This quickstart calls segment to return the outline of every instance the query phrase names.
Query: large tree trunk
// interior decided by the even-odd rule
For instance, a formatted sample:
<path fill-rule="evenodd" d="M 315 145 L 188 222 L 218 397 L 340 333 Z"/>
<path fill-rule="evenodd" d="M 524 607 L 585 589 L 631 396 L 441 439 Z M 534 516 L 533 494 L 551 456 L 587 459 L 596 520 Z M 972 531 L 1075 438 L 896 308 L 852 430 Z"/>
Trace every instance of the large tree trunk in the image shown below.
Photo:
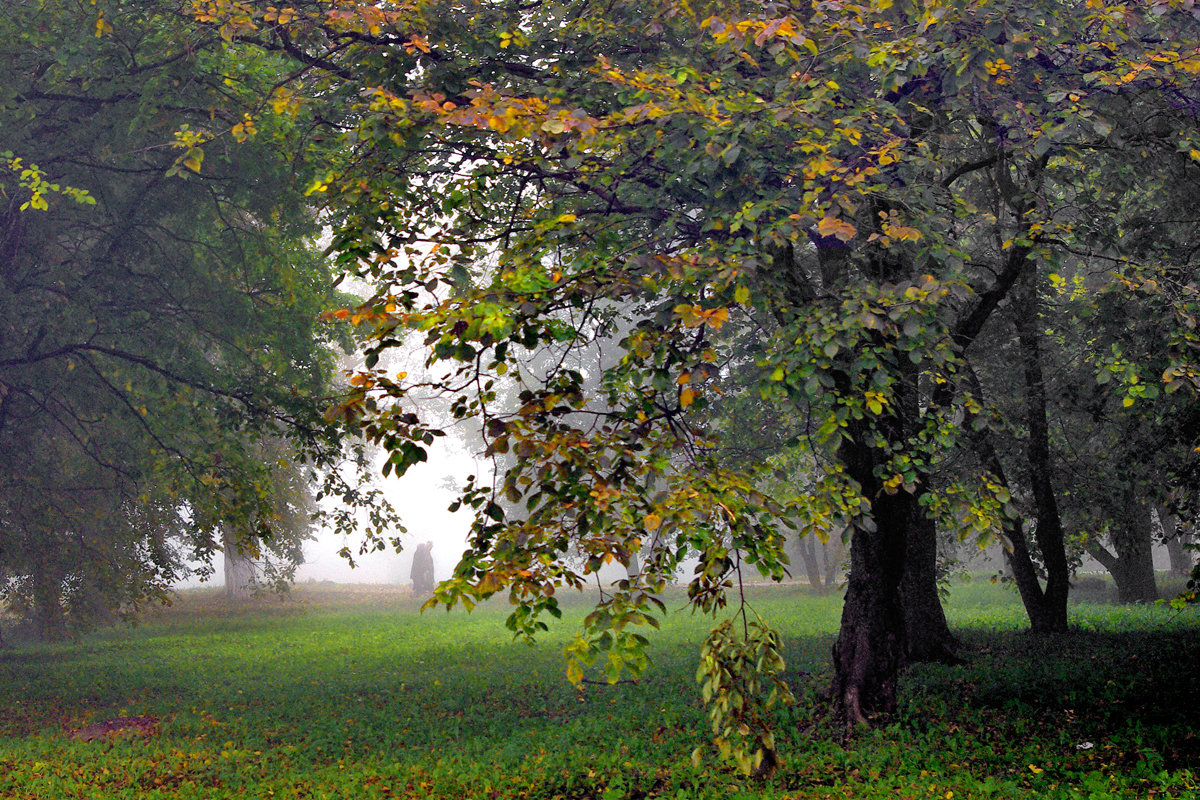
<path fill-rule="evenodd" d="M 31 618 L 35 637 L 41 641 L 54 641 L 64 638 L 67 632 L 66 615 L 62 600 L 62 578 L 57 569 L 39 560 L 35 565 L 32 575 L 33 583 Z"/>
<path fill-rule="evenodd" d="M 1123 603 L 1152 602 L 1158 599 L 1152 553 L 1152 541 L 1153 529 L 1148 507 L 1126 494 L 1123 512 L 1115 522 L 1122 527 L 1111 532 L 1109 538 L 1116 554 L 1110 552 L 1098 542 L 1089 543 L 1088 552 L 1112 574 L 1118 590 L 1119 601 Z"/>
<path fill-rule="evenodd" d="M 839 634 L 833 649 L 835 673 L 832 691 L 836 705 L 848 724 L 865 723 L 876 714 L 895 710 L 898 675 L 906 663 L 906 628 L 901 593 L 908 528 L 912 519 L 913 497 L 906 492 L 884 493 L 875 472 L 877 452 L 861 443 L 867 438 L 858 435 L 842 445 L 839 454 L 849 474 L 859 485 L 861 493 L 871 504 L 871 510 L 854 522 L 850 550 L 850 569 Z"/>
<path fill-rule="evenodd" d="M 936 523 L 927 516 L 917 500 L 925 487 L 919 485 L 905 503 L 908 516 L 906 525 L 904 570 L 901 587 L 901 597 L 905 618 L 908 662 L 961 663 L 955 652 L 957 642 L 950 632 L 938 592 L 937 574 L 938 560 Z M 896 400 L 900 415 L 899 426 L 907 439 L 919 430 L 921 415 L 919 369 L 909 358 L 901 358 L 900 363 L 901 379 L 896 386 Z"/>
<path fill-rule="evenodd" d="M 256 577 L 256 568 L 253 560 L 247 553 L 239 551 L 236 537 L 230 529 L 225 528 L 222 535 L 225 580 L 224 591 L 226 598 L 230 600 L 244 600 L 251 597 Z"/>

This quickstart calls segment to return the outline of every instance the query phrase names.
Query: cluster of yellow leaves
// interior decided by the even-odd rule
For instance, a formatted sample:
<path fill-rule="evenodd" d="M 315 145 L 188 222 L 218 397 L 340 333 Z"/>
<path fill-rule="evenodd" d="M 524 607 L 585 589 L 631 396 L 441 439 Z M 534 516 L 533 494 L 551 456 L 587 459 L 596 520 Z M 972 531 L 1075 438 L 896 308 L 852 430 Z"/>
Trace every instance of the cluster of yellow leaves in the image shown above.
<path fill-rule="evenodd" d="M 601 481 L 596 484 L 589 492 L 589 495 L 592 499 L 592 505 L 597 509 L 601 511 L 607 510 L 610 504 L 616 500 L 621 496 L 621 491 L 614 487 L 607 485 Z"/>
<path fill-rule="evenodd" d="M 855 226 L 839 218 L 831 216 L 825 216 L 818 224 L 817 228 L 820 235 L 824 237 L 833 236 L 844 242 L 848 242 L 855 237 L 857 232 Z"/>
<path fill-rule="evenodd" d="M 280 86 L 274 89 L 269 99 L 272 110 L 276 115 L 284 115 L 296 117 L 305 100 L 293 90 L 285 86 Z"/>
<path fill-rule="evenodd" d="M 351 32 L 378 36 L 387 28 L 394 27 L 403 20 L 406 9 L 397 4 L 357 0 L 332 0 L 328 9 L 318 16 L 307 14 L 290 5 L 281 7 L 270 5 L 262 9 L 244 0 L 192 0 L 192 15 L 199 22 L 218 25 L 219 34 L 227 41 L 259 30 L 260 25 L 287 26 L 306 19 L 313 24 L 318 24 L 337 32 Z M 429 52 L 423 38 L 414 36 L 406 45 Z"/>
<path fill-rule="evenodd" d="M 341 309 L 323 312 L 319 315 L 319 319 L 324 322 L 341 321 L 347 321 L 356 328 L 366 323 L 378 323 L 391 324 L 397 321 L 390 313 L 395 310 L 395 305 L 390 303 L 384 309 L 380 309 L 367 306 L 362 306 L 356 309 Z"/>
<path fill-rule="evenodd" d="M 95 197 L 85 190 L 73 187 L 67 187 L 50 181 L 36 164 L 26 164 L 23 159 L 8 151 L 0 151 L 0 166 L 17 175 L 19 186 L 30 192 L 30 198 L 19 207 L 20 212 L 30 209 L 44 211 L 50 209 L 46 194 L 53 193 L 65 195 L 82 204 L 95 205 Z M 3 188 L 0 184 L 0 193 L 3 193 Z"/>
<path fill-rule="evenodd" d="M 256 12 L 252 4 L 239 0 L 192 0 L 192 15 L 198 22 L 218 24 L 220 36 L 226 41 L 231 41 L 237 36 L 248 34 L 258 29 L 255 19 Z"/>
<path fill-rule="evenodd" d="M 263 16 L 263 21 L 270 23 L 277 23 L 281 25 L 286 25 L 298 16 L 297 9 L 290 7 L 280 9 L 274 6 L 268 6 Z"/>
<path fill-rule="evenodd" d="M 257 132 L 254 121 L 249 113 L 244 113 L 242 121 L 234 125 L 231 130 L 231 134 L 237 142 L 242 143 L 255 136 Z"/>
<path fill-rule="evenodd" d="M 212 138 L 210 133 L 200 130 L 194 130 L 186 123 L 174 132 L 173 148 L 184 150 L 182 154 L 178 157 L 168 174 L 178 174 L 182 167 L 196 173 L 200 172 L 204 157 L 204 152 L 201 146 Z"/>
<path fill-rule="evenodd" d="M 602 56 L 594 70 L 603 79 L 615 85 L 634 90 L 639 97 L 655 97 L 645 102 L 631 105 L 612 114 L 608 121 L 613 125 L 625 124 L 632 125 L 684 112 L 703 118 L 712 124 L 721 125 L 728 123 L 730 116 L 725 105 L 728 99 L 715 96 L 713 91 L 721 86 L 719 78 L 713 77 L 706 81 L 698 80 L 693 70 L 681 68 L 654 71 L 642 70 L 628 72 L 615 67 Z"/>
<path fill-rule="evenodd" d="M 813 55 L 817 55 L 819 51 L 816 43 L 805 35 L 803 25 L 793 17 L 788 16 L 765 20 L 757 19 L 735 20 L 726 20 L 716 16 L 710 16 L 701 23 L 701 27 L 710 31 L 715 40 L 719 43 L 729 42 L 740 47 L 750 36 L 757 47 L 763 47 L 773 40 L 782 40 L 799 47 L 803 47 Z"/>
<path fill-rule="evenodd" d="M 356 0 L 336 0 L 335 7 L 325 13 L 324 22 L 335 30 L 375 35 L 379 35 L 385 27 L 394 27 L 403 20 L 407 8 L 388 3 L 386 9 L 373 2 L 360 2 Z"/>
<path fill-rule="evenodd" d="M 429 94 L 417 93 L 412 99 L 412 104 L 421 109 L 439 116 L 445 124 L 494 131 L 512 139 L 539 138 L 543 136 L 577 133 L 585 136 L 597 130 L 601 122 L 580 109 L 569 109 L 535 97 L 519 97 L 498 92 L 493 86 L 474 82 L 474 88 L 468 93 L 471 99 L 470 106 L 460 106 L 439 93 Z M 384 103 L 399 116 L 408 108 L 408 101 L 377 89 L 377 103 Z"/>
<path fill-rule="evenodd" d="M 889 213 L 880 212 L 881 222 L 881 233 L 872 233 L 867 240 L 871 242 L 877 242 L 887 248 L 894 242 L 915 242 L 921 239 L 921 233 L 918 229 L 908 226 L 899 223 L 897 214 L 894 210 Z"/>
<path fill-rule="evenodd" d="M 412 55 L 416 50 L 427 54 L 432 52 L 431 46 L 425 37 L 415 33 L 409 35 L 407 39 L 402 46 L 405 51 Z"/>
<path fill-rule="evenodd" d="M 681 323 L 685 328 L 696 328 L 702 325 L 707 325 L 717 330 L 728 320 L 729 315 L 727 307 L 719 307 L 706 309 L 698 305 L 683 304 L 675 307 L 674 312 L 679 315 Z"/>
<path fill-rule="evenodd" d="M 881 415 L 890 402 L 886 395 L 880 392 L 868 390 L 864 396 L 864 402 L 868 410 L 875 415 Z"/>
<path fill-rule="evenodd" d="M 1003 57 L 999 58 L 986 60 L 984 63 L 984 68 L 987 74 L 991 76 L 997 85 L 1004 85 L 1009 83 L 1011 79 L 1012 66 Z"/>

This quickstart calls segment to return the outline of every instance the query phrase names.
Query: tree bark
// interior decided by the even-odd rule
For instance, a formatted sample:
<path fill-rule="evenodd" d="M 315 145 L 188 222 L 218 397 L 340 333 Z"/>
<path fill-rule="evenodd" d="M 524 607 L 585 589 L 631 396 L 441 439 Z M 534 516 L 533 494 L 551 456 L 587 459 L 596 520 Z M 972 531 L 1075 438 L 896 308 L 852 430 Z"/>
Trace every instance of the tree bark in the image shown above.
<path fill-rule="evenodd" d="M 823 550 L 824 560 L 824 589 L 826 593 L 832 591 L 843 572 L 842 566 L 846 556 L 846 550 L 841 531 L 824 544 Z"/>
<path fill-rule="evenodd" d="M 1005 550 L 1005 556 L 1029 620 L 1032 631 L 1041 633 L 1065 631 L 1067 627 L 1066 600 L 1055 595 L 1052 603 L 1042 586 L 1023 522 L 1006 516 L 1002 520 L 1003 534 L 1009 545 Z M 975 452 L 983 466 L 1011 495 L 1013 490 L 994 442 L 992 430 L 986 424 L 978 427 L 969 423 L 965 426 Z M 972 392 L 981 403 L 985 400 L 982 386 L 973 368 L 967 364 L 966 375 Z M 1063 547 L 1060 562 L 1066 565 L 1065 546 L 1060 539 L 1059 545 Z M 1047 546 L 1053 546 L 1053 542 L 1047 542 Z"/>
<path fill-rule="evenodd" d="M 1117 586 L 1119 603 L 1154 602 L 1159 596 L 1156 583 L 1152 554 L 1153 527 L 1148 508 L 1135 500 L 1126 493 L 1122 512 L 1114 522 L 1121 527 L 1111 532 L 1109 538 L 1115 553 L 1110 552 L 1098 542 L 1089 543 L 1088 552 L 1110 572 Z"/>
<path fill-rule="evenodd" d="M 900 594 L 905 618 L 906 638 L 906 657 L 909 662 L 961 663 L 956 654 L 957 641 L 950 632 L 939 594 L 937 574 L 938 563 L 937 530 L 936 523 L 925 514 L 918 499 L 925 489 L 923 475 L 912 494 L 908 495 L 905 506 L 908 517 L 905 527 L 905 560 Z M 899 414 L 898 427 L 906 439 L 911 438 L 921 426 L 920 377 L 918 366 L 905 356 L 899 362 L 900 379 L 894 389 Z"/>
<path fill-rule="evenodd" d="M 895 711 L 898 676 L 906 663 L 906 628 L 901 593 L 908 527 L 912 519 L 913 497 L 905 492 L 885 493 L 875 472 L 880 453 L 862 443 L 869 440 L 865 435 L 853 436 L 839 448 L 839 455 L 850 477 L 858 483 L 862 494 L 871 504 L 871 509 L 853 523 L 850 556 L 851 563 L 839 634 L 833 649 L 835 675 L 831 693 L 847 724 L 868 723 L 872 716 Z"/>
<path fill-rule="evenodd" d="M 937 532 L 935 523 L 924 514 L 918 503 L 913 502 L 906 540 L 905 569 L 900 590 L 905 616 L 907 647 L 907 658 L 910 663 L 928 662 L 950 664 L 962 663 L 956 652 L 958 642 L 949 630 L 937 585 Z"/>
<path fill-rule="evenodd" d="M 822 594 L 826 593 L 827 587 L 822 578 L 822 571 L 818 551 L 818 541 L 812 533 L 797 537 L 796 549 L 802 561 L 808 582 L 815 592 Z"/>
<path fill-rule="evenodd" d="M 1028 481 L 1034 498 L 1037 524 L 1035 534 L 1046 572 L 1046 583 L 1042 599 L 1041 620 L 1030 619 L 1035 631 L 1067 631 L 1067 603 L 1069 587 L 1069 567 L 1065 552 L 1065 542 L 1052 477 L 1045 379 L 1042 368 L 1039 323 L 1040 306 L 1035 273 L 1031 273 L 1018 297 L 1023 305 L 1023 313 L 1018 315 L 1018 333 L 1025 385 L 1028 437 L 1026 449 Z"/>
<path fill-rule="evenodd" d="M 31 615 L 35 637 L 39 640 L 48 642 L 63 639 L 67 634 L 66 615 L 62 600 L 62 578 L 57 569 L 39 560 L 34 566 L 32 577 L 34 585 L 32 598 L 33 606 Z"/>
<path fill-rule="evenodd" d="M 1171 574 L 1177 577 L 1185 577 L 1191 574 L 1194 563 L 1192 552 L 1187 546 L 1193 542 L 1194 538 L 1192 532 L 1185 529 L 1177 515 L 1173 514 L 1165 507 L 1159 507 L 1158 513 L 1163 535 L 1163 540 L 1168 553 Z"/>
<path fill-rule="evenodd" d="M 249 599 L 252 593 L 256 575 L 255 564 L 248 554 L 238 550 L 236 538 L 230 528 L 224 528 L 222 534 L 222 543 L 225 581 L 224 592 L 227 599 L 237 601 Z"/>

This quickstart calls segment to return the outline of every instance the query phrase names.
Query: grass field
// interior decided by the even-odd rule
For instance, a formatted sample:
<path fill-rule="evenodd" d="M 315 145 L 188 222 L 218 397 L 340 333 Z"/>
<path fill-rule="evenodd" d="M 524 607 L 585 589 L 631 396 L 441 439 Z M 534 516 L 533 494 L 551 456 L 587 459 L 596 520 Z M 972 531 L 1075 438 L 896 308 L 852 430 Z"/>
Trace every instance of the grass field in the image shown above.
<path fill-rule="evenodd" d="M 1162 607 L 1072 606 L 1073 634 L 1040 638 L 1021 633 L 1024 618 L 1014 595 L 987 583 L 955 585 L 948 611 L 970 663 L 961 667 L 921 666 L 908 672 L 896 722 L 840 743 L 825 715 L 824 689 L 840 606 L 838 599 L 814 597 L 803 587 L 765 587 L 752 591 L 755 608 L 785 635 L 791 683 L 800 702 L 780 715 L 782 766 L 770 782 L 756 784 L 712 762 L 693 767 L 689 754 L 707 738 L 694 678 L 698 647 L 711 621 L 682 612 L 673 614 L 653 641 L 654 669 L 641 683 L 573 689 L 565 679 L 561 649 L 585 606 L 568 607 L 567 619 L 534 648 L 510 641 L 503 605 L 482 606 L 471 614 L 417 613 L 416 603 L 392 587 L 297 587 L 293 602 L 259 601 L 250 609 L 229 609 L 210 591 L 188 592 L 176 606 L 154 613 L 138 628 L 106 631 L 74 644 L 18 647 L 0 654 L 0 799 L 73 798 L 635 798 L 1057 798 L 1200 797 L 1200 738 L 1192 731 L 1199 712 L 1200 617 Z M 78 741 L 68 734 L 93 722 L 136 715 L 159 719 L 151 736 Z"/>

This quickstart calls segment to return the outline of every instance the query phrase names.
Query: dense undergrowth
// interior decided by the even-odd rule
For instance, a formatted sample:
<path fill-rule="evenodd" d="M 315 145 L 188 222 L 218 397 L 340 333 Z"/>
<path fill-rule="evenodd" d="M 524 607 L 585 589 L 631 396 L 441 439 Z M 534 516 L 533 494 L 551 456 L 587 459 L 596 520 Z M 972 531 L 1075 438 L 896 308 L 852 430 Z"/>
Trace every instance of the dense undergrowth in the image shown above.
<path fill-rule="evenodd" d="M 509 640 L 500 603 L 470 614 L 417 613 L 417 603 L 392 588 L 298 587 L 293 601 L 259 600 L 246 609 L 228 609 L 210 592 L 191 592 L 135 629 L 109 631 L 76 643 L 18 647 L 0 654 L 0 797 L 15 800 L 58 798 L 601 798 L 755 798 L 1200 797 L 1200 738 L 1192 731 L 1200 706 L 1194 666 L 1200 662 L 1200 620 L 1195 610 L 1074 604 L 1072 634 L 1039 638 L 1022 632 L 1024 617 L 1014 596 L 988 583 L 956 584 L 947 610 L 969 663 L 912 668 L 904 681 L 901 711 L 888 723 L 842 741 L 822 698 L 840 606 L 837 597 L 815 597 L 804 587 L 759 587 L 750 593 L 756 609 L 785 635 L 791 685 L 800 701 L 779 716 L 782 765 L 772 780 L 754 783 L 715 763 L 692 764 L 690 754 L 707 736 L 694 679 L 698 648 L 712 620 L 676 611 L 653 640 L 654 669 L 639 683 L 588 683 L 578 692 L 565 680 L 561 648 L 573 629 L 569 618 L 534 648 Z M 158 717 L 159 729 L 153 736 L 76 741 L 67 734 L 96 721 L 135 715 Z M 583 603 L 568 608 L 568 618 L 583 614 Z"/>

